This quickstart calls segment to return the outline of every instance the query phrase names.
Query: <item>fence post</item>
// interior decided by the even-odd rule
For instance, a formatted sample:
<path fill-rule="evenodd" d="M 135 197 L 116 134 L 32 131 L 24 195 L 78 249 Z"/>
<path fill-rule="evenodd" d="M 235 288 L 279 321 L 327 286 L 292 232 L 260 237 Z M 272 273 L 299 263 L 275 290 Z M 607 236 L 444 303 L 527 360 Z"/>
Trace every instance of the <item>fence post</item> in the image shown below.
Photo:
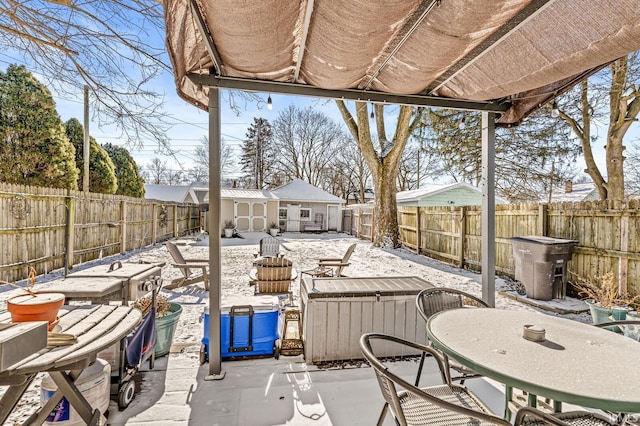
<path fill-rule="evenodd" d="M 370 239 L 372 243 L 374 241 L 375 225 L 375 208 L 372 208 L 371 211 L 371 220 Z"/>
<path fill-rule="evenodd" d="M 459 255 L 458 264 L 459 268 L 464 268 L 465 259 L 464 254 L 465 249 L 466 229 L 466 213 L 467 209 L 466 206 L 460 206 L 459 229 Z"/>
<path fill-rule="evenodd" d="M 416 205 L 416 253 L 420 255 L 421 249 L 421 234 L 420 211 L 420 207 Z"/>
<path fill-rule="evenodd" d="M 619 260 L 619 264 L 618 291 L 620 295 L 628 294 L 628 258 L 626 257 L 629 247 L 629 212 L 625 212 L 621 214 L 620 223 L 620 250 L 621 254 Z"/>
<path fill-rule="evenodd" d="M 152 203 L 152 235 L 151 244 L 155 246 L 157 239 L 158 217 L 157 207 L 158 207 L 156 203 Z"/>
<path fill-rule="evenodd" d="M 120 206 L 120 253 L 125 254 L 127 250 L 127 241 L 126 237 L 127 231 L 127 202 L 123 200 Z"/>
<path fill-rule="evenodd" d="M 173 204 L 173 238 L 177 238 L 178 236 L 178 208 L 177 204 Z"/>
<path fill-rule="evenodd" d="M 541 236 L 547 236 L 548 230 L 548 204 L 538 204 L 538 234 Z"/>
<path fill-rule="evenodd" d="M 72 268 L 74 259 L 74 239 L 75 215 L 76 199 L 68 195 L 65 200 L 66 210 L 65 242 L 66 247 L 65 258 L 65 278 L 69 269 Z"/>

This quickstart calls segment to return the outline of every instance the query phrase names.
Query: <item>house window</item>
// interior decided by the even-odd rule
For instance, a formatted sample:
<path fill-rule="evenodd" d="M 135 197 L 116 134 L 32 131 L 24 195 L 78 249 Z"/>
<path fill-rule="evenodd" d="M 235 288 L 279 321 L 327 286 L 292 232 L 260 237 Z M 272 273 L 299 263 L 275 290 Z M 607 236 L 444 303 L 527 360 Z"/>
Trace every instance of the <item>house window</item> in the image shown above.
<path fill-rule="evenodd" d="M 279 219 L 283 219 L 286 220 L 287 218 L 287 209 L 285 208 L 280 208 L 279 211 Z"/>
<path fill-rule="evenodd" d="M 311 209 L 309 208 L 300 208 L 300 220 L 303 221 L 310 221 L 311 219 Z"/>

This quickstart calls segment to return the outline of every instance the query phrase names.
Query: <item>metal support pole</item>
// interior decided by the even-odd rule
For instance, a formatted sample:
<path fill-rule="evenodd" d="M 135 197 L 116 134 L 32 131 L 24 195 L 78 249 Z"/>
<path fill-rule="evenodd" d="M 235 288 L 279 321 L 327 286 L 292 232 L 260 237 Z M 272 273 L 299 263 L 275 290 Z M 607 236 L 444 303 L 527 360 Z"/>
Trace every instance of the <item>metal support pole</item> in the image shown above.
<path fill-rule="evenodd" d="M 482 224 L 481 252 L 482 290 L 482 299 L 490 305 L 495 308 L 495 113 L 489 112 L 482 112 L 482 216 L 481 220 Z"/>
<path fill-rule="evenodd" d="M 220 304 L 221 298 L 221 266 L 220 203 L 220 155 L 221 133 L 221 120 L 219 88 L 209 88 L 209 202 L 209 278 L 210 282 L 209 301 L 209 375 L 206 380 L 218 380 L 224 378 L 224 373 L 221 368 L 221 334 L 220 330 L 221 314 Z"/>

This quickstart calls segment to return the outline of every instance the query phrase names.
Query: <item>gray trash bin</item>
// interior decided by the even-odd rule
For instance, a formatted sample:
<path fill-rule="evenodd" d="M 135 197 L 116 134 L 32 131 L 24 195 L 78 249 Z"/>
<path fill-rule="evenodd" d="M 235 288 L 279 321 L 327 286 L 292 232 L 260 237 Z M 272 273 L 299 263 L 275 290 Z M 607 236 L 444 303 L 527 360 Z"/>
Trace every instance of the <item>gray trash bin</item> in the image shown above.
<path fill-rule="evenodd" d="M 510 237 L 509 240 L 512 244 L 515 261 L 515 278 L 524 284 L 527 297 L 540 300 L 563 299 L 566 295 L 567 271 L 567 262 L 571 259 L 573 251 L 578 241 L 539 236 Z"/>

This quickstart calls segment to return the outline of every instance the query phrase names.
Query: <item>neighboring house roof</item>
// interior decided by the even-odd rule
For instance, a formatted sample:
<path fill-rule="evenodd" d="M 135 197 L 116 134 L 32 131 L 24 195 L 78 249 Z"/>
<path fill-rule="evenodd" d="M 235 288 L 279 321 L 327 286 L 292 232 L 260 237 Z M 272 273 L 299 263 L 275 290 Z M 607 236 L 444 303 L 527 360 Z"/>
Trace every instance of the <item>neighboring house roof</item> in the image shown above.
<path fill-rule="evenodd" d="M 289 183 L 271 191 L 274 194 L 281 200 L 286 201 L 318 202 L 335 203 L 345 203 L 346 201 L 325 191 L 299 179 L 296 179 Z"/>
<path fill-rule="evenodd" d="M 248 189 L 227 188 L 223 188 L 220 195 L 221 199 L 245 199 L 268 200 L 276 200 L 279 198 L 268 190 Z M 206 199 L 208 202 L 208 195 Z"/>
<path fill-rule="evenodd" d="M 182 203 L 189 194 L 190 185 L 166 185 L 144 184 L 145 192 L 145 199 L 153 199 L 163 201 L 177 202 Z"/>
<path fill-rule="evenodd" d="M 455 201 L 455 192 L 462 190 L 477 193 L 481 196 L 483 191 L 467 183 L 462 182 L 460 183 L 456 183 L 443 185 L 439 184 L 428 184 L 422 188 L 414 190 L 404 191 L 398 192 L 396 195 L 396 203 L 406 203 L 417 202 L 426 198 L 431 198 L 443 193 L 451 192 L 453 197 L 451 201 L 447 204 L 460 205 L 461 203 Z M 496 203 L 506 203 L 506 200 L 496 196 Z"/>
<path fill-rule="evenodd" d="M 591 183 L 575 183 L 570 185 L 571 187 L 569 192 L 567 186 L 553 188 L 550 202 L 574 202 L 595 200 L 599 199 L 598 191 L 594 183 L 590 182 Z"/>

